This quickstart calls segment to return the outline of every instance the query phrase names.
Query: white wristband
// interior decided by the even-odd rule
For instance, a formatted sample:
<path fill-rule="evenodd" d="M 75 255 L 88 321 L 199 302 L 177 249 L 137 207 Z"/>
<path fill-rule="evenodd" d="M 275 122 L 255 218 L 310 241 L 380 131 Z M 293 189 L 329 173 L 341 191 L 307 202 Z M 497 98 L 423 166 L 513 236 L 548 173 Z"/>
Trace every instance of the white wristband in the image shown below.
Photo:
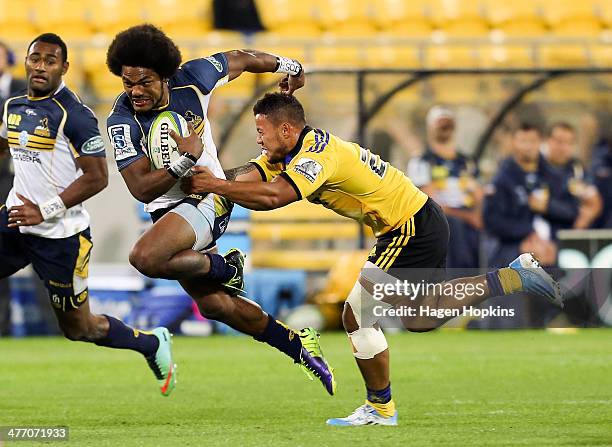
<path fill-rule="evenodd" d="M 178 178 L 186 176 L 190 174 L 191 167 L 195 166 L 197 161 L 195 157 L 188 153 L 183 153 L 178 159 L 171 163 L 167 170 L 173 177 Z"/>
<path fill-rule="evenodd" d="M 39 206 L 40 211 L 43 218 L 46 221 L 64 213 L 67 209 L 64 203 L 59 195 Z"/>
<path fill-rule="evenodd" d="M 302 65 L 296 60 L 288 58 L 281 56 L 276 56 L 277 60 L 277 66 L 275 72 L 278 73 L 283 73 L 298 76 L 302 73 Z"/>

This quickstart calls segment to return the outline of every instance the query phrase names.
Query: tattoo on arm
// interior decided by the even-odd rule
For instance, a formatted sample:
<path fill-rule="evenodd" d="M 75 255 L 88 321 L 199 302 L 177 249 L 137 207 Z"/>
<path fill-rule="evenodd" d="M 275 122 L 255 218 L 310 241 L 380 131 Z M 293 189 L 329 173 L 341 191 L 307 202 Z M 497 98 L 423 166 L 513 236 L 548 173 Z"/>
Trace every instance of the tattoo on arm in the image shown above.
<path fill-rule="evenodd" d="M 239 176 L 250 172 L 256 169 L 252 163 L 248 163 L 248 164 L 230 169 L 224 171 L 227 180 L 233 181 Z"/>

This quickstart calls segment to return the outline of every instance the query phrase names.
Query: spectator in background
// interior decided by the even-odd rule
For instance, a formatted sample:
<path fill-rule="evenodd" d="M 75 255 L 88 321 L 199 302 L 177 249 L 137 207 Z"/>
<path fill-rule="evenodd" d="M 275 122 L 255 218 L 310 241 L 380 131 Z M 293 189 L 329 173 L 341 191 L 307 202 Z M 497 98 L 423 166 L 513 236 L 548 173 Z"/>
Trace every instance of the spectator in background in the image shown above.
<path fill-rule="evenodd" d="M 570 228 L 583 229 L 589 228 L 593 222 L 601 213 L 602 205 L 601 197 L 586 171 L 581 161 L 575 157 L 577 144 L 576 131 L 573 126 L 565 122 L 557 122 L 550 127 L 544 154 L 554 173 L 558 175 L 558 184 L 552 185 L 551 194 L 554 196 L 560 193 L 559 200 L 563 200 L 565 192 L 569 191 L 570 195 L 565 196 L 569 207 L 578 207 L 578 214 L 573 222 L 563 220 L 559 222 L 551 221 L 554 236 L 557 230 Z"/>
<path fill-rule="evenodd" d="M 13 77 L 10 70 L 15 63 L 15 58 L 14 54 L 6 44 L 0 41 L 0 115 L 4 105 L 5 100 L 9 97 L 26 88 L 26 84 L 25 80 Z M 10 316 L 10 291 L 8 279 L 0 279 L 0 336 L 6 336 L 10 334 L 11 325 Z M 13 175 L 10 158 L 8 152 L 0 152 L 0 206 L 5 203 L 8 193 L 13 185 Z"/>
<path fill-rule="evenodd" d="M 595 222 L 593 226 L 596 228 L 612 228 L 612 129 L 608 127 L 606 128 L 602 127 L 602 137 L 593 149 L 593 159 L 591 169 L 591 173 L 595 184 L 603 200 L 603 208 L 599 217 Z"/>
<path fill-rule="evenodd" d="M 13 77 L 10 71 L 11 67 L 15 64 L 15 58 L 14 54 L 8 46 L 4 43 L 0 41 L 0 102 L 3 106 L 4 101 L 10 96 L 26 88 L 26 82 L 22 79 Z"/>
<path fill-rule="evenodd" d="M 455 140 L 455 115 L 452 110 L 441 106 L 434 106 L 429 111 L 426 118 L 427 136 L 426 150 L 422 156 L 413 159 L 408 163 L 407 174 L 418 187 L 440 204 L 447 217 L 450 229 L 450 239 L 448 249 L 447 268 L 479 268 L 479 241 L 482 228 L 481 205 L 483 195 L 481 187 L 477 180 L 478 170 L 474 161 L 459 152 Z"/>
<path fill-rule="evenodd" d="M 218 29 L 224 29 L 233 30 L 246 33 L 252 33 L 264 30 L 259 17 L 257 9 L 253 0 L 213 0 L 214 27 Z"/>
<path fill-rule="evenodd" d="M 10 70 L 15 63 L 15 58 L 14 54 L 6 44 L 0 41 L 0 114 L 3 109 L 4 103 L 7 98 L 26 88 L 26 84 L 25 80 L 13 77 Z M 0 205 L 5 202 L 8 192 L 12 186 L 13 175 L 10 168 L 11 164 L 7 152 L 3 157 L 0 153 Z"/>
<path fill-rule="evenodd" d="M 538 128 L 529 124 L 523 124 L 514 132 L 513 139 L 514 151 L 510 157 L 503 161 L 485 197 L 483 214 L 485 228 L 496 240 L 496 245 L 491 254 L 491 265 L 504 265 L 522 252 L 533 252 L 543 265 L 555 265 L 557 250 L 550 222 L 563 223 L 573 223 L 578 213 L 578 204 L 567 189 L 550 194 L 552 188 L 559 188 L 559 177 L 552 169 L 540 153 L 542 135 Z"/>

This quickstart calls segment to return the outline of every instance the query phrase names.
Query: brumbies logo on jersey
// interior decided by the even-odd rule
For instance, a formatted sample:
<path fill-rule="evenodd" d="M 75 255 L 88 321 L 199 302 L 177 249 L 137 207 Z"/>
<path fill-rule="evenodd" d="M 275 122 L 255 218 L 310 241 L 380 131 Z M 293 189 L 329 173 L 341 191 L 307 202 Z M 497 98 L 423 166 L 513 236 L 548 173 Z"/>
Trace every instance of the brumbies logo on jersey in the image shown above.
<path fill-rule="evenodd" d="M 40 121 L 39 125 L 35 128 L 34 133 L 36 135 L 43 137 L 50 137 L 50 132 L 48 123 L 48 119 L 49 118 L 45 117 L 40 120 Z"/>
<path fill-rule="evenodd" d="M 322 169 L 322 165 L 315 161 L 309 158 L 304 157 L 298 160 L 294 168 L 294 171 L 304 176 L 308 180 L 313 183 L 318 175 Z"/>
<path fill-rule="evenodd" d="M 202 123 L 202 117 L 196 114 L 190 110 L 187 110 L 184 114 L 185 119 L 192 124 L 193 127 L 196 128 Z"/>

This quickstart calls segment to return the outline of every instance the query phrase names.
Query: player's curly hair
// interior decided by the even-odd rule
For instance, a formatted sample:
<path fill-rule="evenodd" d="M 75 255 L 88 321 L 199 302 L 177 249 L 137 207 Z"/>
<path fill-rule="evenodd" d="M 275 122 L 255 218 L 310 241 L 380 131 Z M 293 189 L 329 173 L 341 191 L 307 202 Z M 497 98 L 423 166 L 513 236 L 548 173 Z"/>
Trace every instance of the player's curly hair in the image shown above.
<path fill-rule="evenodd" d="M 111 72 L 117 76 L 121 76 L 123 66 L 140 67 L 152 69 L 163 79 L 167 79 L 175 74 L 182 60 L 180 51 L 173 41 L 160 29 L 149 23 L 131 27 L 117 34 L 108 49 L 106 63 Z"/>
<path fill-rule="evenodd" d="M 265 115 L 276 125 L 283 121 L 287 121 L 293 124 L 300 125 L 305 124 L 305 115 L 303 107 L 299 101 L 294 96 L 276 92 L 274 93 L 267 93 L 260 99 L 256 103 L 253 108 L 254 115 L 260 114 Z"/>

